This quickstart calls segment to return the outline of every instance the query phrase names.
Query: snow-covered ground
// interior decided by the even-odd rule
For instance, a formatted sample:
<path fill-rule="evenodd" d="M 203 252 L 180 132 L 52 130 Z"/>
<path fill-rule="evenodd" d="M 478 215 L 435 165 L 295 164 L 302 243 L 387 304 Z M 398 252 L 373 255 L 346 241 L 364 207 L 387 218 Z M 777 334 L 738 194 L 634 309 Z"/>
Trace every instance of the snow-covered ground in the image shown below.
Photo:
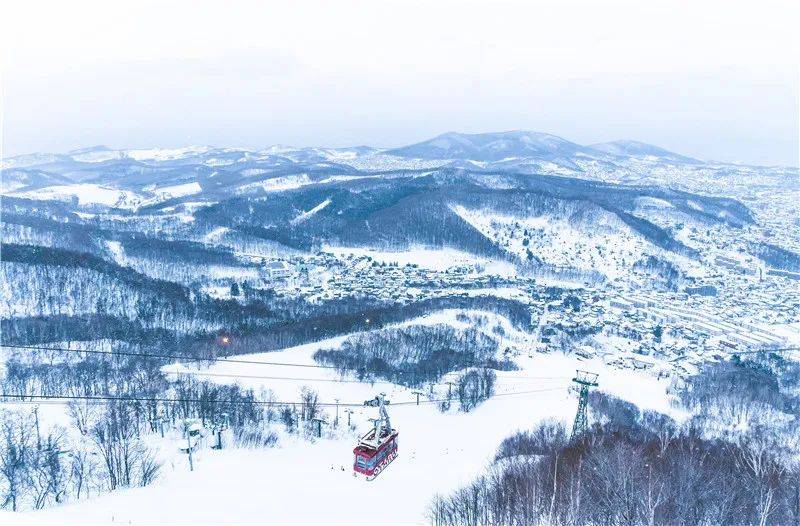
<path fill-rule="evenodd" d="M 188 146 L 186 147 L 170 149 L 166 148 L 134 149 L 125 151 L 126 156 L 138 161 L 165 161 L 179 159 L 183 158 L 189 155 L 205 153 L 212 149 L 207 146 Z"/>
<path fill-rule="evenodd" d="M 179 197 L 185 197 L 199 193 L 203 190 L 197 181 L 159 187 L 149 186 L 142 189 L 142 193 L 90 183 L 79 183 L 63 185 L 46 186 L 40 188 L 28 189 L 4 188 L 3 192 L 10 196 L 40 200 L 48 200 L 69 201 L 76 198 L 79 206 L 99 205 L 134 210 L 142 206 L 153 204 Z"/>
<path fill-rule="evenodd" d="M 197 181 L 175 185 L 160 187 L 147 188 L 147 190 L 154 192 L 159 200 L 164 200 L 178 197 L 182 197 L 199 193 L 203 190 L 198 182 Z"/>
<path fill-rule="evenodd" d="M 125 254 L 124 249 L 119 241 L 113 240 L 106 240 L 105 244 L 114 262 L 122 266 L 126 266 L 128 263 L 128 259 Z"/>
<path fill-rule="evenodd" d="M 219 240 L 223 236 L 231 230 L 227 227 L 217 227 L 212 230 L 204 236 L 203 240 L 206 242 L 213 242 Z"/>
<path fill-rule="evenodd" d="M 512 264 L 503 261 L 491 260 L 472 254 L 451 248 L 434 249 L 425 247 L 412 247 L 399 251 L 390 251 L 361 247 L 324 246 L 321 251 L 333 254 L 340 259 L 350 255 L 358 257 L 367 256 L 380 263 L 403 265 L 414 265 L 433 270 L 444 270 L 456 266 L 480 265 L 492 274 L 502 276 L 514 276 L 516 271 Z"/>
<path fill-rule="evenodd" d="M 201 371 L 219 376 L 207 377 L 219 382 L 237 382 L 253 388 L 268 387 L 278 400 L 297 400 L 300 387 L 306 384 L 319 392 L 321 402 L 341 401 L 339 428 L 328 438 L 311 441 L 283 435 L 277 447 L 270 449 L 204 449 L 196 455 L 194 472 L 189 473 L 184 456 L 175 452 L 173 460 L 165 464 L 160 479 L 149 487 L 124 490 L 51 509 L 12 516 L 19 524 L 189 524 L 212 523 L 239 524 L 426 524 L 426 508 L 436 492 L 447 493 L 471 480 L 489 464 L 501 440 L 515 431 L 529 428 L 545 418 L 554 418 L 570 424 L 576 408 L 576 398 L 568 389 L 576 368 L 599 372 L 601 389 L 641 407 L 673 414 L 666 394 L 667 380 L 657 380 L 646 373 L 609 368 L 598 359 L 585 362 L 573 356 L 536 353 L 516 358 L 521 370 L 498 373 L 497 395 L 469 413 L 440 412 L 434 403 L 414 404 L 415 396 L 405 387 L 388 384 L 341 383 L 333 371 L 324 369 L 301 369 L 302 375 L 293 367 L 224 362 Z M 392 402 L 388 408 L 394 425 L 399 431 L 400 456 L 376 481 L 367 482 L 352 475 L 352 451 L 359 431 L 364 431 L 375 409 L 358 405 L 370 398 L 383 391 Z M 342 337 L 268 353 L 241 356 L 241 360 L 278 361 L 299 364 L 313 364 L 312 354 L 319 348 L 336 348 Z M 456 311 L 445 311 L 405 323 L 457 323 Z M 309 379 L 302 383 L 261 378 L 233 378 L 224 375 L 299 376 Z M 507 325 L 507 320 L 485 313 L 470 312 L 472 316 L 485 316 L 487 330 L 498 323 Z M 355 431 L 346 429 L 345 404 L 353 404 Z M 509 340 L 525 339 L 527 335 L 507 328 Z M 327 422 L 334 422 L 335 407 L 325 407 Z M 432 397 L 442 397 L 447 388 L 440 385 Z M 185 366 L 173 365 L 167 369 L 186 372 Z"/>
<path fill-rule="evenodd" d="M 255 190 L 263 190 L 269 192 L 282 191 L 296 189 L 313 183 L 306 173 L 301 175 L 282 176 L 246 184 L 239 186 L 236 190 L 237 193 L 244 193 Z"/>
<path fill-rule="evenodd" d="M 312 216 L 326 207 L 331 204 L 331 199 L 329 198 L 323 201 L 311 209 L 303 212 L 289 222 L 293 225 L 298 224 L 308 219 Z"/>
<path fill-rule="evenodd" d="M 106 187 L 94 184 L 84 183 L 78 184 L 50 186 L 33 190 L 8 194 L 15 197 L 45 200 L 68 200 L 76 197 L 80 205 L 88 205 L 95 204 L 120 207 L 135 207 L 143 198 L 131 191 Z"/>
<path fill-rule="evenodd" d="M 599 210 L 591 210 L 591 218 L 573 219 L 569 213 L 525 217 L 499 214 L 488 210 L 473 210 L 460 206 L 452 206 L 452 210 L 488 238 L 510 253 L 524 261 L 531 255 L 549 264 L 586 270 L 598 270 L 610 278 L 626 276 L 634 262 L 645 254 L 661 254 L 660 250 L 635 232 L 612 213 Z"/>

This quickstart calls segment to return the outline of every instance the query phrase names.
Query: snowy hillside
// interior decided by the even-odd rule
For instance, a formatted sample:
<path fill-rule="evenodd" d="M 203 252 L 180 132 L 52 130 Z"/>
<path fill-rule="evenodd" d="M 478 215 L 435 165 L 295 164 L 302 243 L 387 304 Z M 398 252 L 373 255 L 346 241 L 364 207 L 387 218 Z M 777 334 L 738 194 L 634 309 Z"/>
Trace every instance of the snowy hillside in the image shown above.
<path fill-rule="evenodd" d="M 601 209 L 594 210 L 587 214 L 574 210 L 565 210 L 558 214 L 533 217 L 506 216 L 489 212 L 456 207 L 454 211 L 487 237 L 494 240 L 507 251 L 522 260 L 535 260 L 560 267 L 573 267 L 585 270 L 598 270 L 611 278 L 621 277 L 630 272 L 634 263 L 643 256 L 664 252 L 639 235 L 615 216 Z"/>
<path fill-rule="evenodd" d="M 496 161 L 525 158 L 569 157 L 583 152 L 585 148 L 553 135 L 531 132 L 516 131 L 491 134 L 470 134 L 447 133 L 424 142 L 389 151 L 387 153 L 403 157 L 427 159 L 458 159 L 480 161 Z"/>
<path fill-rule="evenodd" d="M 521 369 L 501 378 L 497 396 L 471 413 L 442 413 L 426 400 L 442 396 L 442 385 L 418 406 L 410 389 L 380 384 L 394 404 L 407 403 L 389 408 L 397 428 L 401 431 L 401 456 L 384 476 L 369 485 L 351 474 L 351 451 L 357 433 L 346 429 L 331 430 L 332 437 L 310 443 L 291 436 L 281 438 L 281 447 L 269 450 L 234 449 L 219 451 L 206 450 L 195 457 L 195 471 L 189 474 L 185 459 L 176 456 L 161 481 L 152 486 L 31 515 L 30 519 L 57 520 L 73 525 L 82 521 L 147 523 L 154 521 L 171 524 L 210 521 L 261 522 L 267 524 L 302 523 L 373 524 L 374 517 L 393 509 L 390 524 L 423 524 L 431 494 L 465 483 L 485 466 L 496 444 L 514 430 L 527 428 L 531 422 L 550 417 L 562 418 L 574 409 L 574 403 L 566 388 L 575 367 L 591 367 L 604 375 L 607 391 L 625 397 L 646 408 L 669 411 L 665 382 L 608 368 L 599 361 L 592 363 L 551 354 L 519 358 Z M 208 370 L 215 382 L 238 382 L 250 388 L 270 387 L 277 400 L 296 397 L 298 383 L 224 376 L 253 374 L 252 366 L 220 363 Z M 306 385 L 314 386 L 325 401 L 337 398 L 344 403 L 370 398 L 375 389 L 367 385 L 327 383 L 337 377 L 327 372 L 310 372 Z M 299 364 L 313 364 L 313 350 L 337 344 L 340 338 L 280 351 L 281 360 Z M 340 505 L 355 493 L 367 496 L 360 515 L 354 517 L 349 507 Z M 297 508 L 282 506 L 299 492 L 314 500 L 318 506 Z M 368 408 L 357 408 L 351 419 L 356 428 L 363 429 L 372 413 Z M 285 368 L 264 366 L 257 375 L 285 376 Z M 273 354 L 240 356 L 241 360 L 272 360 Z M 435 317 L 436 321 L 458 323 L 453 313 Z M 326 418 L 332 422 L 335 408 L 326 408 Z M 507 321 L 496 317 L 488 324 L 501 323 L 510 328 Z M 217 506 L 220 498 L 237 510 Z M 396 508 L 398 499 L 405 504 Z M 500 396 L 517 392 L 524 394 Z"/>
<path fill-rule="evenodd" d="M 650 160 L 660 159 L 684 163 L 699 163 L 700 161 L 668 151 L 662 148 L 641 142 L 628 140 L 621 140 L 604 143 L 593 144 L 588 147 L 594 150 L 621 157 L 634 157 L 652 159 Z"/>

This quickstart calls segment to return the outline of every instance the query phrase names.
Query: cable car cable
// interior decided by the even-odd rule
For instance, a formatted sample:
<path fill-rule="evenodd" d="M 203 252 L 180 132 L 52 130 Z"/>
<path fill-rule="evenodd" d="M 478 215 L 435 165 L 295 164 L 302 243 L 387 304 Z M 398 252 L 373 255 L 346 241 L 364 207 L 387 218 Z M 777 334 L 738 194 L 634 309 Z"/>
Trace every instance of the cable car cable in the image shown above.
<path fill-rule="evenodd" d="M 242 400 L 199 399 L 127 396 L 97 395 L 41 395 L 10 393 L 0 393 L 0 403 L 36 403 L 35 400 L 50 401 L 56 401 L 60 403 L 67 403 L 71 401 L 80 400 L 105 403 L 114 401 L 127 402 L 139 402 L 202 403 L 280 405 L 302 405 L 304 402 L 292 401 Z M 567 387 L 560 387 L 525 391 L 516 391 L 494 394 L 488 398 L 519 395 L 561 390 Z M 364 403 L 345 403 L 317 402 L 316 406 L 329 407 L 363 407 Z M 437 403 L 454 400 L 454 398 L 447 399 L 421 400 L 418 404 L 429 403 Z M 393 406 L 417 405 L 417 401 L 405 401 L 389 404 Z"/>
<path fill-rule="evenodd" d="M 339 371 L 339 367 L 316 364 L 302 364 L 287 362 L 279 362 L 252 360 L 245 360 L 215 357 L 211 358 L 204 358 L 186 355 L 174 355 L 150 353 L 139 353 L 124 351 L 105 351 L 90 349 L 77 349 L 58 347 L 48 347 L 29 345 L 0 344 L 0 348 L 35 350 L 103 355 L 176 360 L 183 360 L 201 362 L 210 362 L 233 363 L 249 365 L 262 365 L 326 369 Z M 496 375 L 501 378 L 518 379 L 534 379 L 538 380 L 551 379 L 570 379 L 566 376 L 558 377 L 534 376 L 520 376 L 512 375 Z M 395 374 L 420 374 L 410 371 L 396 371 Z M 455 372 L 442 373 L 443 377 L 459 374 Z M 365 381 L 363 383 L 380 383 L 380 381 L 373 382 Z"/>

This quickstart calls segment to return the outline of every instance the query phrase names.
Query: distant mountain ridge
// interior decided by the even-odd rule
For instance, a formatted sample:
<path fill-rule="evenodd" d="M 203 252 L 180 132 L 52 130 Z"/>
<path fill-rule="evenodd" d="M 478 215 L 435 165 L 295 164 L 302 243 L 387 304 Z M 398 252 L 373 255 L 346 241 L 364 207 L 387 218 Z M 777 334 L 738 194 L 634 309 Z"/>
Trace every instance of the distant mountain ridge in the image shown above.
<path fill-rule="evenodd" d="M 274 146 L 258 149 L 198 145 L 168 148 L 115 149 L 100 144 L 63 153 L 34 153 L 3 159 L 0 163 L 3 173 L 1 191 L 5 196 L 39 200 L 76 200 L 85 205 L 94 204 L 132 209 L 166 203 L 171 206 L 184 201 L 216 202 L 233 197 L 264 195 L 305 186 L 372 177 L 386 178 L 423 176 L 436 172 L 440 178 L 456 174 L 498 177 L 492 184 L 508 185 L 507 176 L 553 176 L 584 179 L 621 184 L 647 184 L 702 192 L 730 176 L 744 180 L 757 174 L 762 180 L 767 177 L 793 185 L 798 180 L 796 168 L 756 167 L 701 161 L 649 144 L 627 139 L 584 146 L 552 134 L 520 130 L 503 132 L 470 134 L 449 132 L 425 141 L 393 149 L 381 149 L 363 145 L 343 148 Z"/>
<path fill-rule="evenodd" d="M 102 162 L 110 160 L 127 159 L 142 161 L 170 161 L 200 157 L 219 156 L 226 157 L 250 154 L 297 157 L 302 152 L 302 160 L 312 157 L 329 160 L 351 159 L 355 157 L 380 154 L 407 158 L 437 160 L 458 160 L 494 162 L 525 158 L 536 159 L 562 159 L 574 157 L 658 157 L 676 162 L 697 163 L 702 161 L 653 145 L 633 140 L 620 140 L 589 145 L 581 145 L 552 134 L 532 131 L 517 130 L 511 131 L 469 134 L 456 132 L 448 132 L 424 141 L 396 148 L 380 149 L 364 145 L 342 148 L 308 147 L 294 147 L 283 145 L 273 145 L 260 150 L 241 148 L 219 148 L 207 146 L 191 146 L 179 148 L 155 148 L 115 149 L 100 145 L 77 149 L 61 154 L 39 153 L 25 154 L 5 159 L 4 164 L 5 168 L 22 168 L 69 158 L 79 162 Z"/>
<path fill-rule="evenodd" d="M 452 132 L 446 133 L 425 141 L 407 146 L 386 151 L 386 153 L 403 157 L 430 159 L 453 159 L 492 162 L 518 158 L 560 159 L 578 156 L 603 158 L 609 155 L 616 157 L 634 157 L 653 156 L 680 162 L 696 163 L 700 161 L 664 149 L 653 145 L 631 140 L 623 140 L 584 146 L 551 134 L 527 131 L 510 131 L 493 133 L 467 134 Z"/>
<path fill-rule="evenodd" d="M 598 151 L 617 156 L 651 156 L 674 160 L 689 163 L 700 163 L 701 161 L 693 158 L 675 153 L 653 145 L 637 141 L 629 140 L 619 140 L 610 142 L 593 144 L 588 147 L 593 150 Z"/>
<path fill-rule="evenodd" d="M 472 160 L 493 162 L 511 158 L 531 157 L 544 158 L 557 156 L 561 157 L 572 156 L 578 153 L 584 152 L 585 148 L 557 136 L 544 133 L 524 131 L 511 131 L 495 133 L 467 134 L 451 132 L 440 135 L 429 140 L 400 148 L 389 150 L 385 153 L 406 157 L 429 159 L 451 159 Z"/>

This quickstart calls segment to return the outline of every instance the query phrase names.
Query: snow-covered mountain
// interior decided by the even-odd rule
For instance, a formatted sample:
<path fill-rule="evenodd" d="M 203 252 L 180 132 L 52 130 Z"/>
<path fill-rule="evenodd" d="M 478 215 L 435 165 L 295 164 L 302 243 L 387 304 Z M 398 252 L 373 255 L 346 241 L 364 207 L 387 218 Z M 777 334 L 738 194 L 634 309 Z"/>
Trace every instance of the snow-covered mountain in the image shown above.
<path fill-rule="evenodd" d="M 491 162 L 514 158 L 533 158 L 544 159 L 569 157 L 588 152 L 586 148 L 556 136 L 544 133 L 524 131 L 512 131 L 499 133 L 465 134 L 452 132 L 443 134 L 427 141 L 391 150 L 386 153 L 403 157 L 425 159 L 473 160 Z"/>
<path fill-rule="evenodd" d="M 590 149 L 619 157 L 647 157 L 683 163 L 701 163 L 698 160 L 669 151 L 662 148 L 645 143 L 629 140 L 618 140 L 609 142 L 593 144 L 589 146 Z"/>
<path fill-rule="evenodd" d="M 720 185 L 720 179 L 736 184 L 754 177 L 784 180 L 788 184 L 797 184 L 797 168 L 762 168 L 701 161 L 654 146 L 634 141 L 619 141 L 583 146 L 550 134 L 524 131 L 477 134 L 447 133 L 426 141 L 399 148 L 382 150 L 366 146 L 333 148 L 274 146 L 259 150 L 199 146 L 121 150 L 98 146 L 72 151 L 65 154 L 29 154 L 6 159 L 1 163 L 4 170 L 3 192 L 9 195 L 29 198 L 54 199 L 81 194 L 83 203 L 92 203 L 91 194 L 85 188 L 74 191 L 65 188 L 69 183 L 97 186 L 98 204 L 115 205 L 117 201 L 109 198 L 109 192 L 126 192 L 119 206 L 137 207 L 176 198 L 168 188 L 195 183 L 201 190 L 191 194 L 196 198 L 245 195 L 287 186 L 280 181 L 299 181 L 288 185 L 304 185 L 334 178 L 396 175 L 398 170 L 425 170 L 449 168 L 464 172 L 551 175 L 621 183 L 651 184 L 685 190 L 715 193 L 709 186 Z"/>
<path fill-rule="evenodd" d="M 0 410 L 4 433 L 32 434 L 39 426 L 47 448 L 38 449 L 34 440 L 4 439 L 26 444 L 31 459 L 17 509 L 55 508 L 36 514 L 55 523 L 118 522 L 258 522 L 268 508 L 274 522 L 353 522 L 343 501 L 369 488 L 352 476 L 352 448 L 376 412 L 361 402 L 385 391 L 402 438 L 401 455 L 374 488 L 383 488 L 362 507 L 368 522 L 390 509 L 395 523 L 419 523 L 435 492 L 448 492 L 479 472 L 501 439 L 537 418 L 573 418 L 575 402 L 567 390 L 577 368 L 602 374 L 602 391 L 641 408 L 681 416 L 666 388 L 690 377 L 734 346 L 775 346 L 799 343 L 800 266 L 799 187 L 796 168 L 754 167 L 700 161 L 631 140 L 586 147 L 545 133 L 508 132 L 470 135 L 451 133 L 399 149 L 270 147 L 259 150 L 202 146 L 122 150 L 99 146 L 58 154 L 33 154 L 4 160 L 0 263 L 0 318 L 5 354 L 0 354 L 1 392 L 53 398 L 60 395 L 164 398 L 165 406 L 119 403 L 120 414 L 97 406 L 89 431 L 75 408 L 43 403 L 33 419 L 26 399 L 15 415 Z M 112 440 L 137 452 L 124 467 L 90 460 L 107 450 L 97 438 L 118 427 L 131 432 Z M 318 481 L 308 495 L 325 506 L 298 508 L 284 504 L 309 489 L 308 480 Z M 194 471 L 189 471 L 184 444 L 198 426 Z M 430 429 L 447 429 L 467 441 L 430 440 Z M 230 506 L 218 507 L 220 480 Z M 266 470 L 276 474 L 265 487 L 260 481 Z M 160 483 L 149 486 L 161 465 Z M 57 446 L 71 455 L 51 455 Z M 149 484 L 134 492 L 119 488 Z"/>

